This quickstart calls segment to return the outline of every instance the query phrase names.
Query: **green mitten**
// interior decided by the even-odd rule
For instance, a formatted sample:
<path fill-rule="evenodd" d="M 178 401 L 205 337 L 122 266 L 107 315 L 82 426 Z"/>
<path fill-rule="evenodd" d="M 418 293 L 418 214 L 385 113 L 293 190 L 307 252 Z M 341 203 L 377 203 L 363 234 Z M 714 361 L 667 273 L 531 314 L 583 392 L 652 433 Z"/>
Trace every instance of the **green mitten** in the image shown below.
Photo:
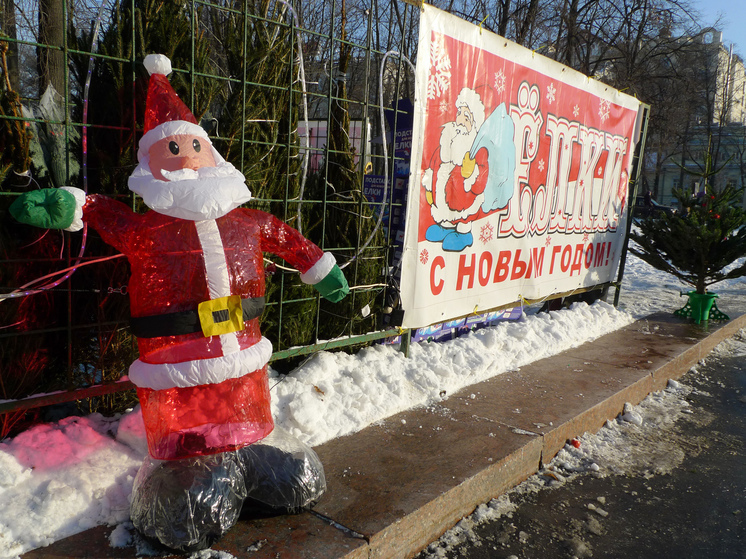
<path fill-rule="evenodd" d="M 324 298 L 332 302 L 336 303 L 343 299 L 349 292 L 349 287 L 345 277 L 338 265 L 334 265 L 330 272 L 319 282 L 313 285 Z"/>
<path fill-rule="evenodd" d="M 75 196 L 66 190 L 55 188 L 49 188 L 27 192 L 19 196 L 11 205 L 9 209 L 12 216 L 19 222 L 38 227 L 56 229 L 67 229 L 72 223 L 75 216 L 76 203 Z"/>

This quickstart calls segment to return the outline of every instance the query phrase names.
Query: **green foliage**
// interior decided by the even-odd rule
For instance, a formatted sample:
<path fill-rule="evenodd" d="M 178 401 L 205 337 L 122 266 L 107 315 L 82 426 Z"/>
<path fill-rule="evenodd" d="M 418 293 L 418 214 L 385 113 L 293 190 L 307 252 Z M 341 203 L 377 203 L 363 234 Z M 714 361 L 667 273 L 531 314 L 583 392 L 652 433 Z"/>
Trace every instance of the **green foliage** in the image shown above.
<path fill-rule="evenodd" d="M 675 190 L 674 195 L 681 201 L 682 211 L 673 216 L 662 215 L 645 219 L 639 225 L 639 232 L 632 232 L 631 237 L 640 247 L 630 246 L 630 251 L 657 269 L 668 272 L 695 288 L 696 293 L 704 294 L 709 286 L 721 281 L 746 275 L 746 264 L 724 271 L 739 258 L 746 255 L 746 212 L 739 206 L 743 190 L 727 186 L 718 192 L 707 185 L 704 197 L 696 197 L 688 190 Z"/>
<path fill-rule="evenodd" d="M 193 66 L 194 73 L 214 74 L 214 67 L 210 60 L 211 46 L 204 31 L 198 31 L 192 38 L 192 15 L 185 3 L 174 1 L 135 0 L 117 2 L 113 7 L 111 23 L 101 35 L 97 51 L 110 59 L 95 59 L 88 92 L 87 121 L 91 126 L 88 130 L 88 174 L 92 191 L 113 195 L 129 195 L 127 180 L 137 162 L 137 142 L 142 129 L 147 93 L 148 75 L 141 62 L 147 54 L 160 53 L 169 57 L 175 70 L 170 77 L 171 84 L 188 106 L 193 100 L 192 113 L 199 119 L 206 113 L 223 86 L 216 80 L 193 80 L 191 74 L 177 70 Z M 74 96 L 74 118 L 82 122 L 89 66 L 89 56 L 81 54 L 71 56 L 72 74 L 77 83 L 72 89 Z M 92 35 L 84 32 L 71 38 L 82 52 L 90 51 L 92 44 Z M 200 19 L 204 7 L 198 7 L 196 17 Z"/>
<path fill-rule="evenodd" d="M 213 110 L 219 121 L 218 134 L 220 138 L 215 144 L 216 148 L 243 172 L 254 198 L 266 200 L 283 200 L 296 194 L 289 189 L 298 188 L 297 181 L 300 164 L 297 156 L 298 136 L 294 132 L 297 127 L 297 108 L 301 96 L 290 87 L 294 80 L 293 39 L 289 27 L 277 23 L 286 20 L 279 3 L 259 0 L 248 6 L 249 13 L 259 17 L 245 19 L 242 14 L 214 12 L 208 26 L 221 38 L 221 64 L 226 75 L 239 80 L 227 86 Z M 288 208 L 283 204 L 274 204 L 272 210 L 279 218 L 288 219 Z"/>
<path fill-rule="evenodd" d="M 297 131 L 301 98 L 296 80 L 297 64 L 293 57 L 294 34 L 289 26 L 276 22 L 287 22 L 288 18 L 281 4 L 267 0 L 256 0 L 248 9 L 258 17 L 245 20 L 240 14 L 215 12 L 206 26 L 221 37 L 221 65 L 228 76 L 247 78 L 244 84 L 232 84 L 212 109 L 219 123 L 216 148 L 241 169 L 255 198 L 251 205 L 270 212 L 296 227 L 302 167 L 298 149 L 301 142 Z M 345 91 L 337 91 L 338 100 L 332 103 L 332 126 L 329 133 L 327 159 L 323 167 L 329 172 L 309 177 L 305 188 L 301 213 L 303 234 L 322 248 L 334 252 L 342 264 L 372 231 L 373 220 L 360 191 L 361 178 L 354 161 L 354 151 L 350 146 L 348 135 L 349 121 Z M 279 266 L 276 272 L 268 274 L 266 288 L 268 305 L 261 320 L 263 331 L 278 350 L 315 342 L 317 330 L 319 339 L 335 338 L 347 333 L 367 332 L 376 329 L 372 318 L 364 319 L 355 311 L 373 300 L 371 295 L 350 296 L 336 305 L 318 299 L 314 289 L 301 283 L 296 274 L 284 272 Z M 344 271 L 351 285 L 377 283 L 383 263 L 363 259 Z M 349 55 L 344 48 L 339 65 L 346 65 Z"/>
<path fill-rule="evenodd" d="M 76 387 L 84 387 L 114 382 L 128 373 L 129 364 L 137 358 L 137 350 L 134 337 L 130 333 L 126 323 L 105 327 L 101 325 L 105 317 L 101 316 L 98 326 L 89 332 L 81 331 L 81 336 L 92 341 L 88 344 L 75 344 L 74 349 L 73 361 L 78 364 L 73 372 L 73 382 Z M 89 398 L 78 402 L 78 407 L 85 413 L 99 412 L 110 413 L 124 410 L 135 406 L 137 402 L 136 394 L 131 390 Z M 107 297 L 99 294 L 98 301 L 102 310 L 106 306 L 102 300 Z M 109 297 L 122 296 L 109 294 Z"/>
<path fill-rule="evenodd" d="M 298 148 L 297 122 L 297 108 L 301 96 L 290 87 L 293 82 L 294 63 L 290 28 L 278 22 L 286 21 L 281 4 L 267 0 L 258 0 L 247 6 L 248 13 L 259 17 L 245 17 L 240 13 L 214 11 L 204 25 L 221 38 L 218 53 L 223 74 L 232 78 L 211 108 L 211 114 L 217 122 L 217 137 L 214 142 L 216 149 L 241 170 L 254 197 L 250 206 L 270 212 L 293 225 L 297 209 L 286 201 L 298 197 L 300 171 Z M 277 349 L 312 342 L 316 319 L 316 296 L 312 287 L 303 285 L 296 274 L 284 272 L 279 267 L 277 272 L 267 274 L 266 293 L 268 304 L 261 320 L 263 331 Z"/>
<path fill-rule="evenodd" d="M 0 154 L 0 186 L 12 168 L 17 173 L 22 173 L 28 170 L 30 165 L 29 146 L 33 135 L 22 120 L 14 120 L 23 117 L 23 108 L 20 101 L 20 94 L 12 89 L 9 77 L 6 56 L 8 49 L 8 43 L 0 40 L 0 78 L 2 79 L 0 87 Z M 9 120 L 3 117 L 11 117 Z"/>
<path fill-rule="evenodd" d="M 386 264 L 383 258 L 383 251 L 379 249 L 385 240 L 382 228 L 376 230 L 377 216 L 364 198 L 359 185 L 362 181 L 361 175 L 353 169 L 329 163 L 329 176 L 334 176 L 338 183 L 333 186 L 324 179 L 323 172 L 309 177 L 303 209 L 303 232 L 307 237 L 323 247 L 332 247 L 340 265 L 350 262 L 343 271 L 350 286 L 378 284 Z M 374 315 L 362 316 L 359 311 L 368 304 L 374 313 L 376 292 L 352 292 L 344 300 L 334 304 L 321 300 L 322 318 L 319 322 L 319 338 L 330 339 L 346 334 L 363 334 L 377 329 Z M 359 249 L 372 234 L 370 248 L 355 256 Z M 349 317 L 349 323 L 339 317 Z"/>
<path fill-rule="evenodd" d="M 65 104 L 63 98 L 50 83 L 33 111 L 28 111 L 28 113 L 45 122 L 28 122 L 27 125 L 31 131 L 32 139 L 29 152 L 32 159 L 32 167 L 34 176 L 37 181 L 50 187 L 56 187 L 68 185 L 73 183 L 80 170 L 80 163 L 75 151 L 68 149 L 72 145 L 78 146 L 80 133 L 76 129 L 59 123 L 65 121 Z"/>
<path fill-rule="evenodd" d="M 60 355 L 50 349 L 64 344 L 64 333 L 48 330 L 61 321 L 60 306 L 52 294 L 42 294 L 32 297 L 16 298 L 0 301 L 0 325 L 7 328 L 13 327 L 13 336 L 10 330 L 0 331 L 0 400 L 22 398 L 39 391 L 49 391 L 62 387 L 54 383 L 64 368 Z M 29 182 L 25 174 L 33 170 L 32 145 L 37 141 L 30 126 L 23 119 L 26 115 L 19 93 L 11 88 L 6 57 L 8 43 L 0 42 L 0 173 L 1 192 Z M 48 262 L 60 254 L 60 234 L 45 235 L 43 231 L 21 225 L 8 218 L 0 221 L 0 260 L 17 260 L 17 265 L 0 265 L 0 287 L 21 286 L 36 278 L 52 272 L 54 265 Z M 0 440 L 24 428 L 38 416 L 39 412 L 18 412 L 0 415 Z M 9 216 L 8 208 L 14 199 L 10 196 L 0 196 L 0 215 Z"/>

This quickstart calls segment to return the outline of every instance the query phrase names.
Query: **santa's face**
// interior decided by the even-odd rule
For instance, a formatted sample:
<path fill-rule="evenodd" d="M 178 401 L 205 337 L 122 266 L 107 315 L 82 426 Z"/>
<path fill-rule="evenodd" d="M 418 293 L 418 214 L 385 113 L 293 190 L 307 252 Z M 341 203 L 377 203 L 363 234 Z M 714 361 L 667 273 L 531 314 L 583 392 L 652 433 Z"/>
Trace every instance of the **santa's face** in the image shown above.
<path fill-rule="evenodd" d="M 467 133 L 471 133 L 474 126 L 474 116 L 472 112 L 465 106 L 459 106 L 455 122 L 459 126 L 463 126 Z"/>
<path fill-rule="evenodd" d="M 472 126 L 468 128 L 465 124 L 461 124 L 457 121 L 451 122 L 445 124 L 441 133 L 440 144 L 441 151 L 440 155 L 443 162 L 461 165 L 465 155 L 471 149 L 477 134 L 476 128 Z"/>
<path fill-rule="evenodd" d="M 179 134 L 164 138 L 154 143 L 148 150 L 150 170 L 156 179 L 168 181 L 178 177 L 173 176 L 173 172 L 185 169 L 197 170 L 203 167 L 215 167 L 216 163 L 209 142 L 204 138 L 189 134 Z"/>
<path fill-rule="evenodd" d="M 154 211 L 173 217 L 197 221 L 221 217 L 252 198 L 242 173 L 218 154 L 206 137 L 188 134 L 175 134 L 158 140 L 150 147 L 129 179 L 129 189 L 140 195 L 147 206 Z"/>

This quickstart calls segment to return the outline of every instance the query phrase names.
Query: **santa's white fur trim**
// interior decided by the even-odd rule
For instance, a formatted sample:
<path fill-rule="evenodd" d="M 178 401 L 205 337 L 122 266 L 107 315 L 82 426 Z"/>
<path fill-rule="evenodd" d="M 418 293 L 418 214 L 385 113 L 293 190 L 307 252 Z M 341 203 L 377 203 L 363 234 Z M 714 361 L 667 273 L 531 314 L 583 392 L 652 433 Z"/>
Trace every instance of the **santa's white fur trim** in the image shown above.
<path fill-rule="evenodd" d="M 455 103 L 456 107 L 467 107 L 474 117 L 474 124 L 477 129 L 481 127 L 485 119 L 485 110 L 484 105 L 478 93 L 472 89 L 468 88 L 463 88 L 459 94 Z"/>
<path fill-rule="evenodd" d="M 199 221 L 219 218 L 251 199 L 251 193 L 245 183 L 245 176 L 232 165 L 226 161 L 212 148 L 216 163 L 216 167 L 202 167 L 196 170 L 197 178 L 186 178 L 175 181 L 164 181 L 154 178 L 149 166 L 149 156 L 142 159 L 127 181 L 130 190 L 140 195 L 149 208 L 162 214 L 181 219 Z"/>
<path fill-rule="evenodd" d="M 162 139 L 175 135 L 192 135 L 204 138 L 209 140 L 208 134 L 201 126 L 182 120 L 174 120 L 165 122 L 155 127 L 143 135 L 139 143 L 138 156 L 138 162 L 146 157 L 151 146 Z"/>
<path fill-rule="evenodd" d="M 78 231 L 83 228 L 83 207 L 86 201 L 86 195 L 83 190 L 75 187 L 70 187 L 62 186 L 61 189 L 70 193 L 74 196 L 76 204 L 73 221 L 70 226 L 65 229 L 65 230 L 73 232 Z"/>
<path fill-rule="evenodd" d="M 336 264 L 336 259 L 331 253 L 325 252 L 319 260 L 306 272 L 300 276 L 303 283 L 311 285 L 314 285 L 318 283 L 327 276 Z"/>
<path fill-rule="evenodd" d="M 168 75 L 172 72 L 172 67 L 170 59 L 164 55 L 160 54 L 150 54 L 145 57 L 143 63 L 146 69 L 149 73 L 149 75 L 157 74 Z"/>
<path fill-rule="evenodd" d="M 131 364 L 129 370 L 129 380 L 139 387 L 160 390 L 176 387 L 185 388 L 208 384 L 217 384 L 226 380 L 240 378 L 259 369 L 269 362 L 272 352 L 272 346 L 269 340 L 263 337 L 258 343 L 244 350 L 219 357 L 176 363 L 152 364 L 143 362 L 139 358 Z"/>

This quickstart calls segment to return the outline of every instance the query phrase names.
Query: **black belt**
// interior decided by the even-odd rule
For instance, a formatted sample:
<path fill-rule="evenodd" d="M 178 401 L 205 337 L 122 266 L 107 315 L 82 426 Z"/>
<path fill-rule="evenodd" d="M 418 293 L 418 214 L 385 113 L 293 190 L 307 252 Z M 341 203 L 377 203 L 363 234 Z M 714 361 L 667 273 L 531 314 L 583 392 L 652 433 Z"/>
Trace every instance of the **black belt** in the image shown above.
<path fill-rule="evenodd" d="M 191 310 L 150 316 L 136 317 L 130 317 L 130 325 L 132 333 L 139 338 L 150 338 L 183 335 L 203 331 L 203 327 L 197 310 Z M 261 316 L 265 305 L 265 297 L 243 298 L 240 303 L 244 322 Z M 214 310 L 212 314 L 213 321 L 217 324 L 229 320 L 229 310 Z"/>

